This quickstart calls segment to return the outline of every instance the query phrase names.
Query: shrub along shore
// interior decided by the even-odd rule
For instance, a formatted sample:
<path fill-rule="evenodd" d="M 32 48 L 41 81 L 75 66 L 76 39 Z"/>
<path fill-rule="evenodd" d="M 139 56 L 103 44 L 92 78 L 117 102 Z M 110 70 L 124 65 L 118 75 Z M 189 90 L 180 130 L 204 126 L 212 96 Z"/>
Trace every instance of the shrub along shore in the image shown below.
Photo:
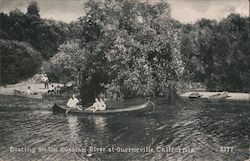
<path fill-rule="evenodd" d="M 16 84 L 4 86 L 0 86 L 0 95 L 13 95 L 13 91 L 15 90 L 24 91 L 30 86 L 33 92 L 44 94 L 49 90 L 44 88 L 44 84 L 33 80 L 28 80 Z M 229 92 L 229 96 L 231 97 L 226 98 L 227 100 L 250 101 L 250 92 L 248 93 L 243 93 Z M 209 98 L 209 96 L 219 93 L 221 92 L 206 92 L 202 91 L 204 92 L 199 92 L 200 95 L 203 95 L 199 98 Z M 181 97 L 188 98 L 188 97 L 192 92 L 185 92 L 178 95 Z M 51 83 L 55 86 L 59 85 L 62 86 L 63 86 L 63 84 L 57 83 Z"/>

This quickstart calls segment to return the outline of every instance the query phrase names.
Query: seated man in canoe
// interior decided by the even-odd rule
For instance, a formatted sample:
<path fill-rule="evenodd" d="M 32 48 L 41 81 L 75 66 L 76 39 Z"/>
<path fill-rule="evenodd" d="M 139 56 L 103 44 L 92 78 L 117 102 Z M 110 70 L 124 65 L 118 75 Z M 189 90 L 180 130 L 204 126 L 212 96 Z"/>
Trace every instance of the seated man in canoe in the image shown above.
<path fill-rule="evenodd" d="M 193 92 L 195 93 L 192 93 L 187 97 L 192 98 L 199 98 L 203 95 L 201 95 L 197 92 Z"/>
<path fill-rule="evenodd" d="M 26 91 L 21 91 L 15 90 L 13 91 L 13 95 L 21 97 L 24 97 L 36 99 L 42 99 L 42 97 L 41 93 L 33 92 L 31 91 L 31 87 L 28 87 Z"/>
<path fill-rule="evenodd" d="M 220 94 L 223 95 L 228 95 L 230 93 L 228 91 L 224 91 Z"/>
<path fill-rule="evenodd" d="M 81 101 L 77 99 L 74 93 L 70 99 L 69 99 L 67 103 L 67 107 L 69 107 L 69 110 L 66 111 L 67 114 L 70 110 L 76 108 L 74 109 L 82 110 L 80 107 L 80 105 L 78 105 L 80 102 Z"/>
<path fill-rule="evenodd" d="M 32 90 L 31 92 L 31 87 L 29 85 L 25 93 L 29 95 L 33 94 Z"/>
<path fill-rule="evenodd" d="M 28 86 L 26 91 L 20 91 L 15 89 L 14 92 L 19 93 L 30 95 L 34 94 L 36 94 L 31 91 L 31 87 L 29 86 Z"/>
<path fill-rule="evenodd" d="M 98 98 L 95 98 L 95 101 L 93 105 L 86 109 L 84 110 L 87 111 L 91 111 L 95 112 L 99 110 L 99 111 L 106 110 L 106 105 L 102 98 L 101 97 L 99 101 Z"/>
<path fill-rule="evenodd" d="M 99 101 L 99 109 L 100 111 L 105 110 L 106 110 L 106 105 L 102 98 L 100 98 Z"/>

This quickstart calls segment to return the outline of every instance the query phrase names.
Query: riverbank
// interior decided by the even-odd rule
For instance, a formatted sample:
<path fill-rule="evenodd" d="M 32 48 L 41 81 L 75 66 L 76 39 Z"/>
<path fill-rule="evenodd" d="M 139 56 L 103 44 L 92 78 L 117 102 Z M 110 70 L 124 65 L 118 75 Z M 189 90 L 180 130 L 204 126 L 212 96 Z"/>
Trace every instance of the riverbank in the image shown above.
<path fill-rule="evenodd" d="M 60 103 L 65 104 L 66 100 L 63 96 L 48 96 L 45 94 L 49 91 L 45 88 L 44 83 L 41 82 L 39 73 L 31 78 L 27 80 L 20 82 L 16 84 L 8 85 L 4 86 L 0 86 L 0 107 L 2 110 L 21 109 L 23 110 L 28 109 L 45 109 L 50 110 L 54 103 Z M 13 95 L 14 90 L 22 91 L 26 91 L 28 87 L 30 87 L 32 92 L 36 93 L 40 93 L 43 95 L 43 99 L 39 100 L 40 99 L 32 99 L 21 97 L 17 97 Z M 52 84 L 55 87 L 59 85 L 61 88 L 64 84 L 56 83 L 50 83 L 49 85 L 51 88 Z"/>
<path fill-rule="evenodd" d="M 43 83 L 35 81 L 36 80 L 26 80 L 28 81 L 21 82 L 16 84 L 4 86 L 0 86 L 0 95 L 13 95 L 13 91 L 16 90 L 22 91 L 26 91 L 28 87 L 31 87 L 31 91 L 34 92 L 43 94 L 47 93 L 48 89 L 45 88 Z M 57 83 L 51 83 L 50 86 L 53 84 L 54 87 L 58 85 L 61 86 L 63 86 L 63 84 Z"/>
<path fill-rule="evenodd" d="M 229 97 L 226 98 L 226 100 L 230 100 L 243 101 L 250 101 L 250 93 L 239 93 L 229 92 L 229 96 L 228 94 Z M 199 98 L 208 98 L 213 95 L 216 94 L 221 93 L 219 92 L 199 92 L 200 95 L 203 95 Z M 179 97 L 188 98 L 188 96 L 192 93 L 194 92 L 187 92 L 179 95 L 181 96 Z"/>

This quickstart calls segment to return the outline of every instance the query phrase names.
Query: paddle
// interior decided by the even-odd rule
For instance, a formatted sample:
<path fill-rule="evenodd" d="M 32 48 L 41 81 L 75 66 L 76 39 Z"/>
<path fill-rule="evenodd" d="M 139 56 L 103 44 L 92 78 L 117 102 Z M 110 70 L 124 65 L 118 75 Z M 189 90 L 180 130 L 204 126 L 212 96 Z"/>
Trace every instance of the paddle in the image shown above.
<path fill-rule="evenodd" d="M 66 113 L 64 114 L 68 115 L 69 110 L 70 112 L 70 107 L 69 109 L 66 109 Z"/>

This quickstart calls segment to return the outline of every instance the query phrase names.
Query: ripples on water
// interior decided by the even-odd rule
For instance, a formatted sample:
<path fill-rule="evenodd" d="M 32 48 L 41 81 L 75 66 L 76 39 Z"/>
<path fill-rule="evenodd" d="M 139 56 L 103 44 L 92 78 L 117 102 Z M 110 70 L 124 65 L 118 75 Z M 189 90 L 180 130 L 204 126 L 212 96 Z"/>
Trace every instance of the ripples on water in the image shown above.
<path fill-rule="evenodd" d="M 90 116 L 86 115 L 80 116 L 68 115 L 53 115 L 48 108 L 40 108 L 37 110 L 30 110 L 33 106 L 51 107 L 52 105 L 50 101 L 44 102 L 27 100 L 22 102 L 26 106 L 28 110 L 22 111 L 22 107 L 17 108 L 13 107 L 7 111 L 5 106 L 0 108 L 0 136 L 0 160 L 18 160 L 22 161 L 39 160 L 49 160 L 53 161 L 60 160 L 64 161 L 77 160 L 188 160 L 200 160 L 217 161 L 232 160 L 238 161 L 246 160 L 249 155 L 249 135 L 250 109 L 248 103 L 230 103 L 212 102 L 193 100 L 180 100 L 176 103 L 169 104 L 163 101 L 156 101 L 157 109 L 154 113 L 147 114 L 119 116 L 120 115 L 100 116 Z M 106 148 L 114 147 L 127 148 L 141 148 L 150 147 L 154 149 L 157 147 L 172 147 L 177 149 L 186 148 L 193 149 L 194 153 L 162 152 L 149 153 L 145 152 L 138 153 L 110 152 L 92 152 L 88 151 L 76 152 L 56 152 L 48 151 L 48 147 L 59 150 L 61 148 L 80 148 L 85 149 L 89 147 Z M 10 152 L 10 146 L 17 147 L 26 147 L 38 149 L 39 147 L 47 150 L 42 152 Z M 234 147 L 234 152 L 220 152 L 220 146 L 225 146 Z M 86 153 L 91 153 L 93 157 L 87 157 Z M 16 101 L 21 102 L 18 98 Z"/>

